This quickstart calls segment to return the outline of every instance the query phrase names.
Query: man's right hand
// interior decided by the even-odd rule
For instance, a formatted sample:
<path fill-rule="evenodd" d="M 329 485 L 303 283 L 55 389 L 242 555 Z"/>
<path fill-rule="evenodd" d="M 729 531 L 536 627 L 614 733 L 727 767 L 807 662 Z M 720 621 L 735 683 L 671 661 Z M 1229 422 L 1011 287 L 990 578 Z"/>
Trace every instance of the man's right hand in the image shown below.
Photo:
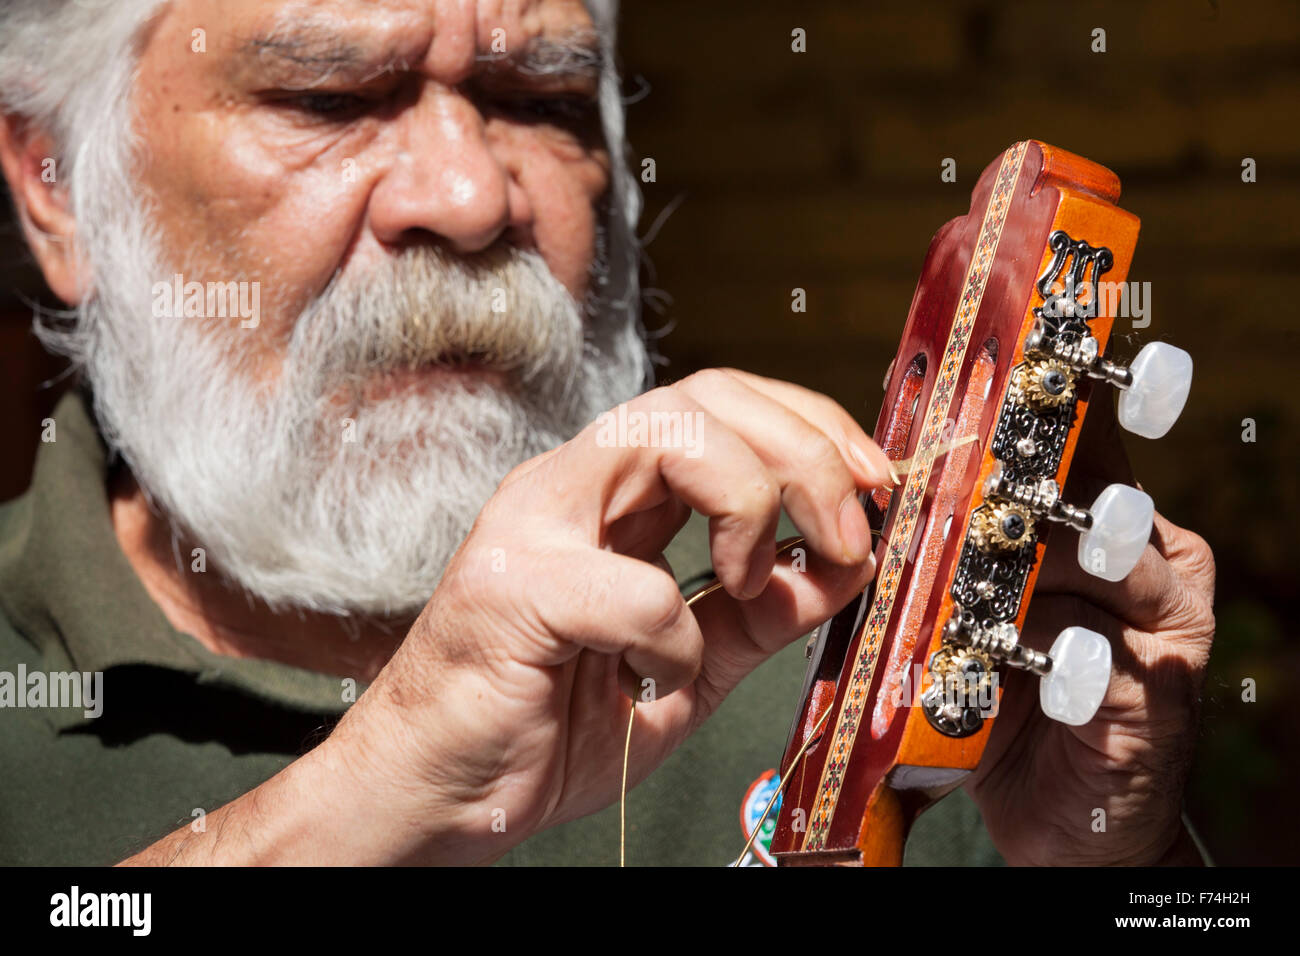
<path fill-rule="evenodd" d="M 628 780 L 641 781 L 708 717 L 737 683 L 760 663 L 831 616 L 864 587 L 874 570 L 871 535 L 857 493 L 890 481 L 888 460 L 846 412 L 827 397 L 787 384 L 736 371 L 709 370 L 635 398 L 627 412 L 695 417 L 694 447 L 612 447 L 599 420 L 563 446 L 516 467 L 489 501 L 402 645 L 327 740 L 267 783 L 209 816 L 206 834 L 179 831 L 127 862 L 479 863 L 491 861 L 542 829 L 600 810 L 618 798 L 630 693 L 639 701 Z M 693 509 L 709 517 L 712 566 L 723 586 L 688 609 L 661 554 Z M 776 554 L 775 532 L 782 505 L 807 542 L 798 564 Z"/>

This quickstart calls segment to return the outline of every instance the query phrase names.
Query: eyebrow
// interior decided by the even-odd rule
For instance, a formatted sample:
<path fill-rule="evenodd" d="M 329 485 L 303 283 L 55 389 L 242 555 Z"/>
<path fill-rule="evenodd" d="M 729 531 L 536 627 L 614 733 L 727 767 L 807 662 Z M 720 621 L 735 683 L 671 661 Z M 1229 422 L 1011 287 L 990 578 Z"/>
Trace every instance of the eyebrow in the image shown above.
<path fill-rule="evenodd" d="M 309 22 L 271 31 L 251 37 L 241 47 L 243 63 L 270 64 L 283 71 L 281 82 L 308 88 L 335 78 L 356 82 L 365 82 L 385 73 L 407 71 L 409 62 L 391 47 L 371 49 L 329 28 Z M 606 62 L 596 31 L 582 30 L 556 36 L 539 36 L 531 38 L 522 49 L 514 52 L 477 54 L 476 61 L 484 72 L 492 76 L 514 76 L 520 79 L 543 78 L 551 81 L 587 84 L 598 80 Z"/>
<path fill-rule="evenodd" d="M 242 65 L 270 65 L 275 69 L 283 71 L 281 75 L 286 83 L 301 79 L 306 87 L 339 76 L 351 80 L 363 81 L 381 73 L 405 66 L 392 50 L 378 54 L 332 30 L 307 22 L 287 29 L 276 29 L 251 37 L 241 47 Z"/>
<path fill-rule="evenodd" d="M 560 36 L 537 36 L 530 39 L 519 53 L 481 54 L 476 59 L 481 63 L 503 64 L 508 69 L 522 76 L 556 77 L 592 80 L 598 79 L 605 64 L 604 52 L 594 31 L 574 31 Z"/>

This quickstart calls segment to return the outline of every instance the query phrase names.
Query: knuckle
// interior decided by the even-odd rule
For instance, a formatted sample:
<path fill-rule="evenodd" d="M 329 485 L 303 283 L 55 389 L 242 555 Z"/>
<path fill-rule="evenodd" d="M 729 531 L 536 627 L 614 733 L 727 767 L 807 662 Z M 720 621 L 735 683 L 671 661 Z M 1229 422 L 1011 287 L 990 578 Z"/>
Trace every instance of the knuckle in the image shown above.
<path fill-rule="evenodd" d="M 656 568 L 656 573 L 650 576 L 640 587 L 639 601 L 650 633 L 661 633 L 671 631 L 675 629 L 686 607 L 685 603 L 673 579 Z"/>
<path fill-rule="evenodd" d="M 1215 620 L 1212 610 L 1203 598 L 1192 590 L 1184 587 L 1179 589 L 1179 593 L 1172 599 L 1173 605 L 1164 622 L 1163 630 L 1194 639 L 1204 639 L 1214 634 Z"/>
<path fill-rule="evenodd" d="M 1212 641 L 1217 629 L 1217 623 L 1213 608 L 1209 600 L 1200 593 L 1189 591 L 1187 614 L 1180 628 L 1193 639 L 1203 642 L 1207 645 Z"/>
<path fill-rule="evenodd" d="M 1216 570 L 1216 562 L 1212 549 L 1206 540 L 1198 534 L 1184 529 L 1183 533 L 1184 539 L 1183 547 L 1188 570 L 1195 576 L 1212 584 L 1215 580 Z"/>
<path fill-rule="evenodd" d="M 722 370 L 715 368 L 708 368 L 697 371 L 669 386 L 680 399 L 696 405 L 697 399 L 727 391 L 734 390 L 738 383 L 735 377 Z"/>
<path fill-rule="evenodd" d="M 628 404 L 630 408 L 653 411 L 677 411 L 696 410 L 700 407 L 690 395 L 686 385 L 688 378 L 665 386 L 660 386 L 643 393 Z"/>
<path fill-rule="evenodd" d="M 720 388 L 733 386 L 735 380 L 734 376 L 719 368 L 706 368 L 698 371 L 688 376 L 679 383 L 687 390 L 698 388 L 705 391 L 716 390 Z"/>
<path fill-rule="evenodd" d="M 721 366 L 705 370 L 711 373 L 710 379 L 715 377 L 719 380 L 732 387 L 739 385 L 749 389 L 754 382 L 772 381 L 736 368 L 727 366 Z"/>
<path fill-rule="evenodd" d="M 797 443 L 795 451 L 799 466 L 811 469 L 815 474 L 847 478 L 847 471 L 838 448 L 826 434 L 815 428 L 809 427 Z"/>
<path fill-rule="evenodd" d="M 820 415 L 824 415 L 828 419 L 840 423 L 846 424 L 851 423 L 856 424 L 853 418 L 849 413 L 839 402 L 822 392 L 797 386 Z"/>
<path fill-rule="evenodd" d="M 774 478 L 765 471 L 754 476 L 752 480 L 739 486 L 735 489 L 737 501 L 736 512 L 743 517 L 764 516 L 779 508 L 781 499 L 781 488 Z"/>
<path fill-rule="evenodd" d="M 498 486 L 498 490 L 504 489 L 513 484 L 526 474 L 530 470 L 531 464 L 531 460 L 518 464 L 510 470 L 501 481 Z"/>

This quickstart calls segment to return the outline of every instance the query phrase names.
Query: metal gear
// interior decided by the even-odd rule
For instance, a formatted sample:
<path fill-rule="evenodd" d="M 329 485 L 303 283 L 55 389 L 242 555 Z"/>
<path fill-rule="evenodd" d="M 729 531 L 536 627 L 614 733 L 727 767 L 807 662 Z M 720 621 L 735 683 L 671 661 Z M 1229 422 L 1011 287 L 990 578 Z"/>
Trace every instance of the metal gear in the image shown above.
<path fill-rule="evenodd" d="M 986 503 L 972 515 L 970 533 L 977 547 L 985 551 L 1014 551 L 1034 540 L 1035 518 L 1028 510 L 1015 503 Z"/>
<path fill-rule="evenodd" d="M 1053 408 L 1071 401 L 1075 395 L 1075 372 L 1069 365 L 1055 358 L 1046 358 L 1026 362 L 1016 368 L 1014 384 L 1028 405 L 1040 409 Z"/>

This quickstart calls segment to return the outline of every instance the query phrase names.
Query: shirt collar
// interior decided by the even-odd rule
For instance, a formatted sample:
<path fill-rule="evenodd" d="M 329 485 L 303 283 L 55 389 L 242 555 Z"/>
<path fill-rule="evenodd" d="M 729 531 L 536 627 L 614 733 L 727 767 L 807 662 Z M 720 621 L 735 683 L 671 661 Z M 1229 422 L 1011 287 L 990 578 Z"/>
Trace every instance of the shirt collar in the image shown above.
<path fill-rule="evenodd" d="M 109 456 L 83 394 L 74 391 L 61 400 L 53 414 L 54 425 L 38 451 L 32 485 L 24 495 L 0 508 L 0 607 L 12 626 L 39 650 L 51 670 L 104 671 L 120 666 L 144 665 L 192 674 L 199 682 L 224 685 L 291 709 L 326 714 L 347 709 L 342 678 L 271 661 L 234 658 L 214 654 L 189 635 L 175 629 L 145 589 L 118 544 L 111 524 L 107 489 Z M 358 685 L 350 701 L 365 687 Z"/>

